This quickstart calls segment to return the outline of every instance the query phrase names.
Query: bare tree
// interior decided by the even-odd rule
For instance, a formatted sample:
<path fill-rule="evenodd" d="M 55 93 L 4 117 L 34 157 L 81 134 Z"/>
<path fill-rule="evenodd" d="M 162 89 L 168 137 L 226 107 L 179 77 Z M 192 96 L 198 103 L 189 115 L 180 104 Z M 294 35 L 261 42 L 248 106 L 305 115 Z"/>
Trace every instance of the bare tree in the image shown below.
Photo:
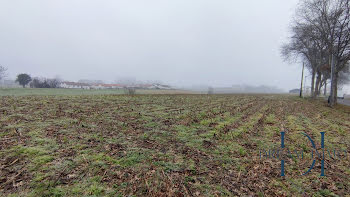
<path fill-rule="evenodd" d="M 346 68 L 350 59 L 350 5 L 349 0 L 302 0 L 302 1 L 297 11 L 296 18 L 293 24 L 291 42 L 282 46 L 282 55 L 285 59 L 289 59 L 292 57 L 302 57 L 303 59 L 308 61 L 309 69 L 312 74 L 312 96 L 314 97 L 320 93 L 321 87 L 325 85 L 328 79 L 331 78 L 331 85 L 330 106 L 332 106 L 336 103 L 337 95 L 337 88 L 339 81 L 340 72 Z M 316 77 L 316 85 L 314 83 Z"/>
<path fill-rule="evenodd" d="M 36 77 L 31 81 L 30 86 L 32 88 L 59 88 L 59 85 L 61 81 L 59 80 L 61 79 L 55 78 L 54 79 L 40 78 Z"/>
<path fill-rule="evenodd" d="M 0 80 L 4 79 L 7 75 L 6 74 L 7 68 L 4 67 L 0 65 Z"/>
<path fill-rule="evenodd" d="M 292 28 L 292 35 L 290 38 L 290 42 L 283 45 L 282 44 L 281 53 L 285 61 L 296 61 L 299 57 L 305 62 L 306 67 L 312 75 L 311 84 L 311 94 L 314 99 L 318 92 L 318 90 L 322 76 L 321 67 L 325 62 L 324 57 L 326 53 L 326 48 L 324 44 L 320 38 L 320 36 L 315 33 L 313 29 L 310 25 L 304 24 L 296 22 Z M 316 86 L 315 83 L 315 79 L 317 75 Z"/>
<path fill-rule="evenodd" d="M 298 19 L 303 23 L 311 25 L 314 30 L 315 30 L 322 40 L 327 46 L 327 48 L 331 62 L 331 85 L 330 106 L 333 106 L 337 100 L 337 90 L 339 74 L 342 70 L 344 70 L 350 58 L 350 5 L 349 0 L 304 0 L 298 12 Z"/>
<path fill-rule="evenodd" d="M 55 79 L 47 79 L 47 82 L 49 86 L 49 88 L 59 88 L 59 86 L 61 82 L 61 80 L 57 78 L 53 78 Z"/>
<path fill-rule="evenodd" d="M 124 93 L 128 95 L 135 95 L 136 93 L 136 89 L 132 87 L 129 87 L 124 89 Z"/>

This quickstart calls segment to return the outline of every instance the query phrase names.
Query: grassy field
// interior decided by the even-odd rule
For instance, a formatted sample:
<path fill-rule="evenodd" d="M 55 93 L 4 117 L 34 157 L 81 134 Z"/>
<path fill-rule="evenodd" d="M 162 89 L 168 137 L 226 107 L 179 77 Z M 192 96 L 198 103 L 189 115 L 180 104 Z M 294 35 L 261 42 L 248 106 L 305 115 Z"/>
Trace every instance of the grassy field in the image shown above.
<path fill-rule="evenodd" d="M 6 96 L 0 98 L 0 195 L 23 196 L 238 196 L 242 195 L 271 196 L 344 196 L 350 194 L 350 133 L 350 107 L 338 106 L 334 109 L 328 108 L 324 101 L 311 101 L 289 96 L 271 95 L 139 95 L 132 96 L 120 95 L 86 95 L 74 96 L 62 95 L 60 96 L 24 96 L 20 97 Z M 305 176 L 300 176 L 312 164 L 310 142 L 299 133 L 304 132 L 313 138 L 319 150 L 321 131 L 326 132 L 325 145 L 328 149 L 346 150 L 341 159 L 325 157 L 325 177 L 320 177 L 321 165 L 318 158 L 313 170 Z M 280 176 L 280 160 L 273 158 L 260 158 L 259 151 L 280 147 L 281 130 L 286 131 L 285 144 L 290 149 L 303 149 L 305 152 L 302 160 L 291 157 L 285 157 L 285 177 Z"/>
<path fill-rule="evenodd" d="M 91 90 L 77 89 L 66 89 L 40 88 L 0 88 L 0 96 L 22 96 L 41 95 L 45 96 L 50 95 L 68 95 L 66 96 L 73 95 L 91 95 L 112 94 L 123 94 L 124 92 L 123 90 L 115 89 L 100 89 L 102 90 L 95 89 Z"/>
<path fill-rule="evenodd" d="M 76 95 L 97 95 L 118 94 L 124 94 L 124 90 L 122 89 L 93 89 L 89 90 L 79 89 L 67 89 L 59 88 L 61 89 L 45 88 L 0 88 L 0 96 L 26 96 L 41 95 L 45 96 L 50 95 L 65 95 L 69 96 Z M 183 90 L 146 90 L 138 89 L 140 90 L 136 90 L 136 94 L 188 94 L 190 93 L 192 94 L 196 92 L 194 92 Z"/>

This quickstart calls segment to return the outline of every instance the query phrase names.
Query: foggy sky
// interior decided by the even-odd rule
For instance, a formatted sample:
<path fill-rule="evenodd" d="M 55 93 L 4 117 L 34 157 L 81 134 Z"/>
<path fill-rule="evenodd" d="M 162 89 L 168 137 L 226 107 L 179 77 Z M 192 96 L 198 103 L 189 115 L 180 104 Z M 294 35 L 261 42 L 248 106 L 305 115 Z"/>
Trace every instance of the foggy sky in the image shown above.
<path fill-rule="evenodd" d="M 294 0 L 239 0 L 75 0 L 33 0 L 29 1 L 13 0 L 0 0 L 0 64 L 8 68 L 9 78 L 14 78 L 19 73 L 28 73 L 33 76 L 52 77 L 59 76 L 65 80 L 100 79 L 110 83 L 119 78 L 130 77 L 140 80 L 158 80 L 172 85 L 183 86 L 199 85 L 228 86 L 233 84 L 272 85 L 288 90 L 299 86 L 301 68 L 298 64 L 291 65 L 282 61 L 279 50 L 282 43 L 288 39 L 288 28 L 298 1 Z"/>

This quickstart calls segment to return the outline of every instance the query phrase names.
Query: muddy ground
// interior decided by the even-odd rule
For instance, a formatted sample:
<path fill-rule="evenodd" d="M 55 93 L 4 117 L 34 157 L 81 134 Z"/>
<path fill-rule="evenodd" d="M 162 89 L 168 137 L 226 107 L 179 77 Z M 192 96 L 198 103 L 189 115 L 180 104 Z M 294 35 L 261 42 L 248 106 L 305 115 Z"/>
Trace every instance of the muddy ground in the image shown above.
<path fill-rule="evenodd" d="M 331 110 L 324 101 L 312 101 L 290 96 L 266 95 L 139 95 L 132 96 L 118 95 L 87 95 L 85 96 L 4 96 L 0 98 L 0 194 L 16 196 L 196 196 L 239 196 L 243 195 L 264 196 L 328 196 L 335 195 L 344 196 L 350 194 L 350 107 L 340 105 Z M 260 153 L 281 147 L 281 131 L 285 132 L 285 149 L 303 151 L 303 158 L 285 152 L 275 159 Z M 321 132 L 325 132 L 325 176 L 321 177 L 321 157 L 312 157 L 313 149 L 310 142 L 301 132 L 305 132 L 314 141 L 317 151 L 321 151 Z M 285 176 L 281 177 L 281 158 L 285 159 Z M 315 158 L 315 166 L 308 174 L 301 176 L 309 167 Z"/>

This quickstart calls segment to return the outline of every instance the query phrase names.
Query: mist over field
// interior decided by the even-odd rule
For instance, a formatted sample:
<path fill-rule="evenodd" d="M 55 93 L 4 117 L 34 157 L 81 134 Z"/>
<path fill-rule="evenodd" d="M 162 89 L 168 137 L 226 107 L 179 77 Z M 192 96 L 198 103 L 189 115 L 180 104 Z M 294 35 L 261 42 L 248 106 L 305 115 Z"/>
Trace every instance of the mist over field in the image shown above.
<path fill-rule="evenodd" d="M 249 0 L 74 0 L 0 0 L 0 196 L 8 197 L 143 196 L 155 197 L 250 196 L 349 196 L 350 192 L 350 0 Z"/>
<path fill-rule="evenodd" d="M 33 1 L 14 1 L 0 1 L 0 43 L 1 65 L 8 67 L 9 78 L 14 79 L 18 73 L 29 73 L 33 76 L 53 78 L 57 76 L 68 81 L 77 81 L 81 79 L 101 80 L 111 83 L 122 78 L 131 78 L 141 81 L 158 81 L 177 87 L 190 88 L 194 86 L 202 86 L 229 87 L 233 85 L 274 86 L 285 91 L 298 87 L 301 71 L 299 63 L 291 64 L 282 61 L 280 54 L 280 46 L 288 36 L 288 27 L 298 0 L 288 1 L 273 0 L 261 1 L 238 1 L 225 0 L 217 2 L 206 0 L 185 1 L 130 0 L 104 1 L 82 0 L 70 1 L 66 0 L 56 1 L 37 0 Z"/>

